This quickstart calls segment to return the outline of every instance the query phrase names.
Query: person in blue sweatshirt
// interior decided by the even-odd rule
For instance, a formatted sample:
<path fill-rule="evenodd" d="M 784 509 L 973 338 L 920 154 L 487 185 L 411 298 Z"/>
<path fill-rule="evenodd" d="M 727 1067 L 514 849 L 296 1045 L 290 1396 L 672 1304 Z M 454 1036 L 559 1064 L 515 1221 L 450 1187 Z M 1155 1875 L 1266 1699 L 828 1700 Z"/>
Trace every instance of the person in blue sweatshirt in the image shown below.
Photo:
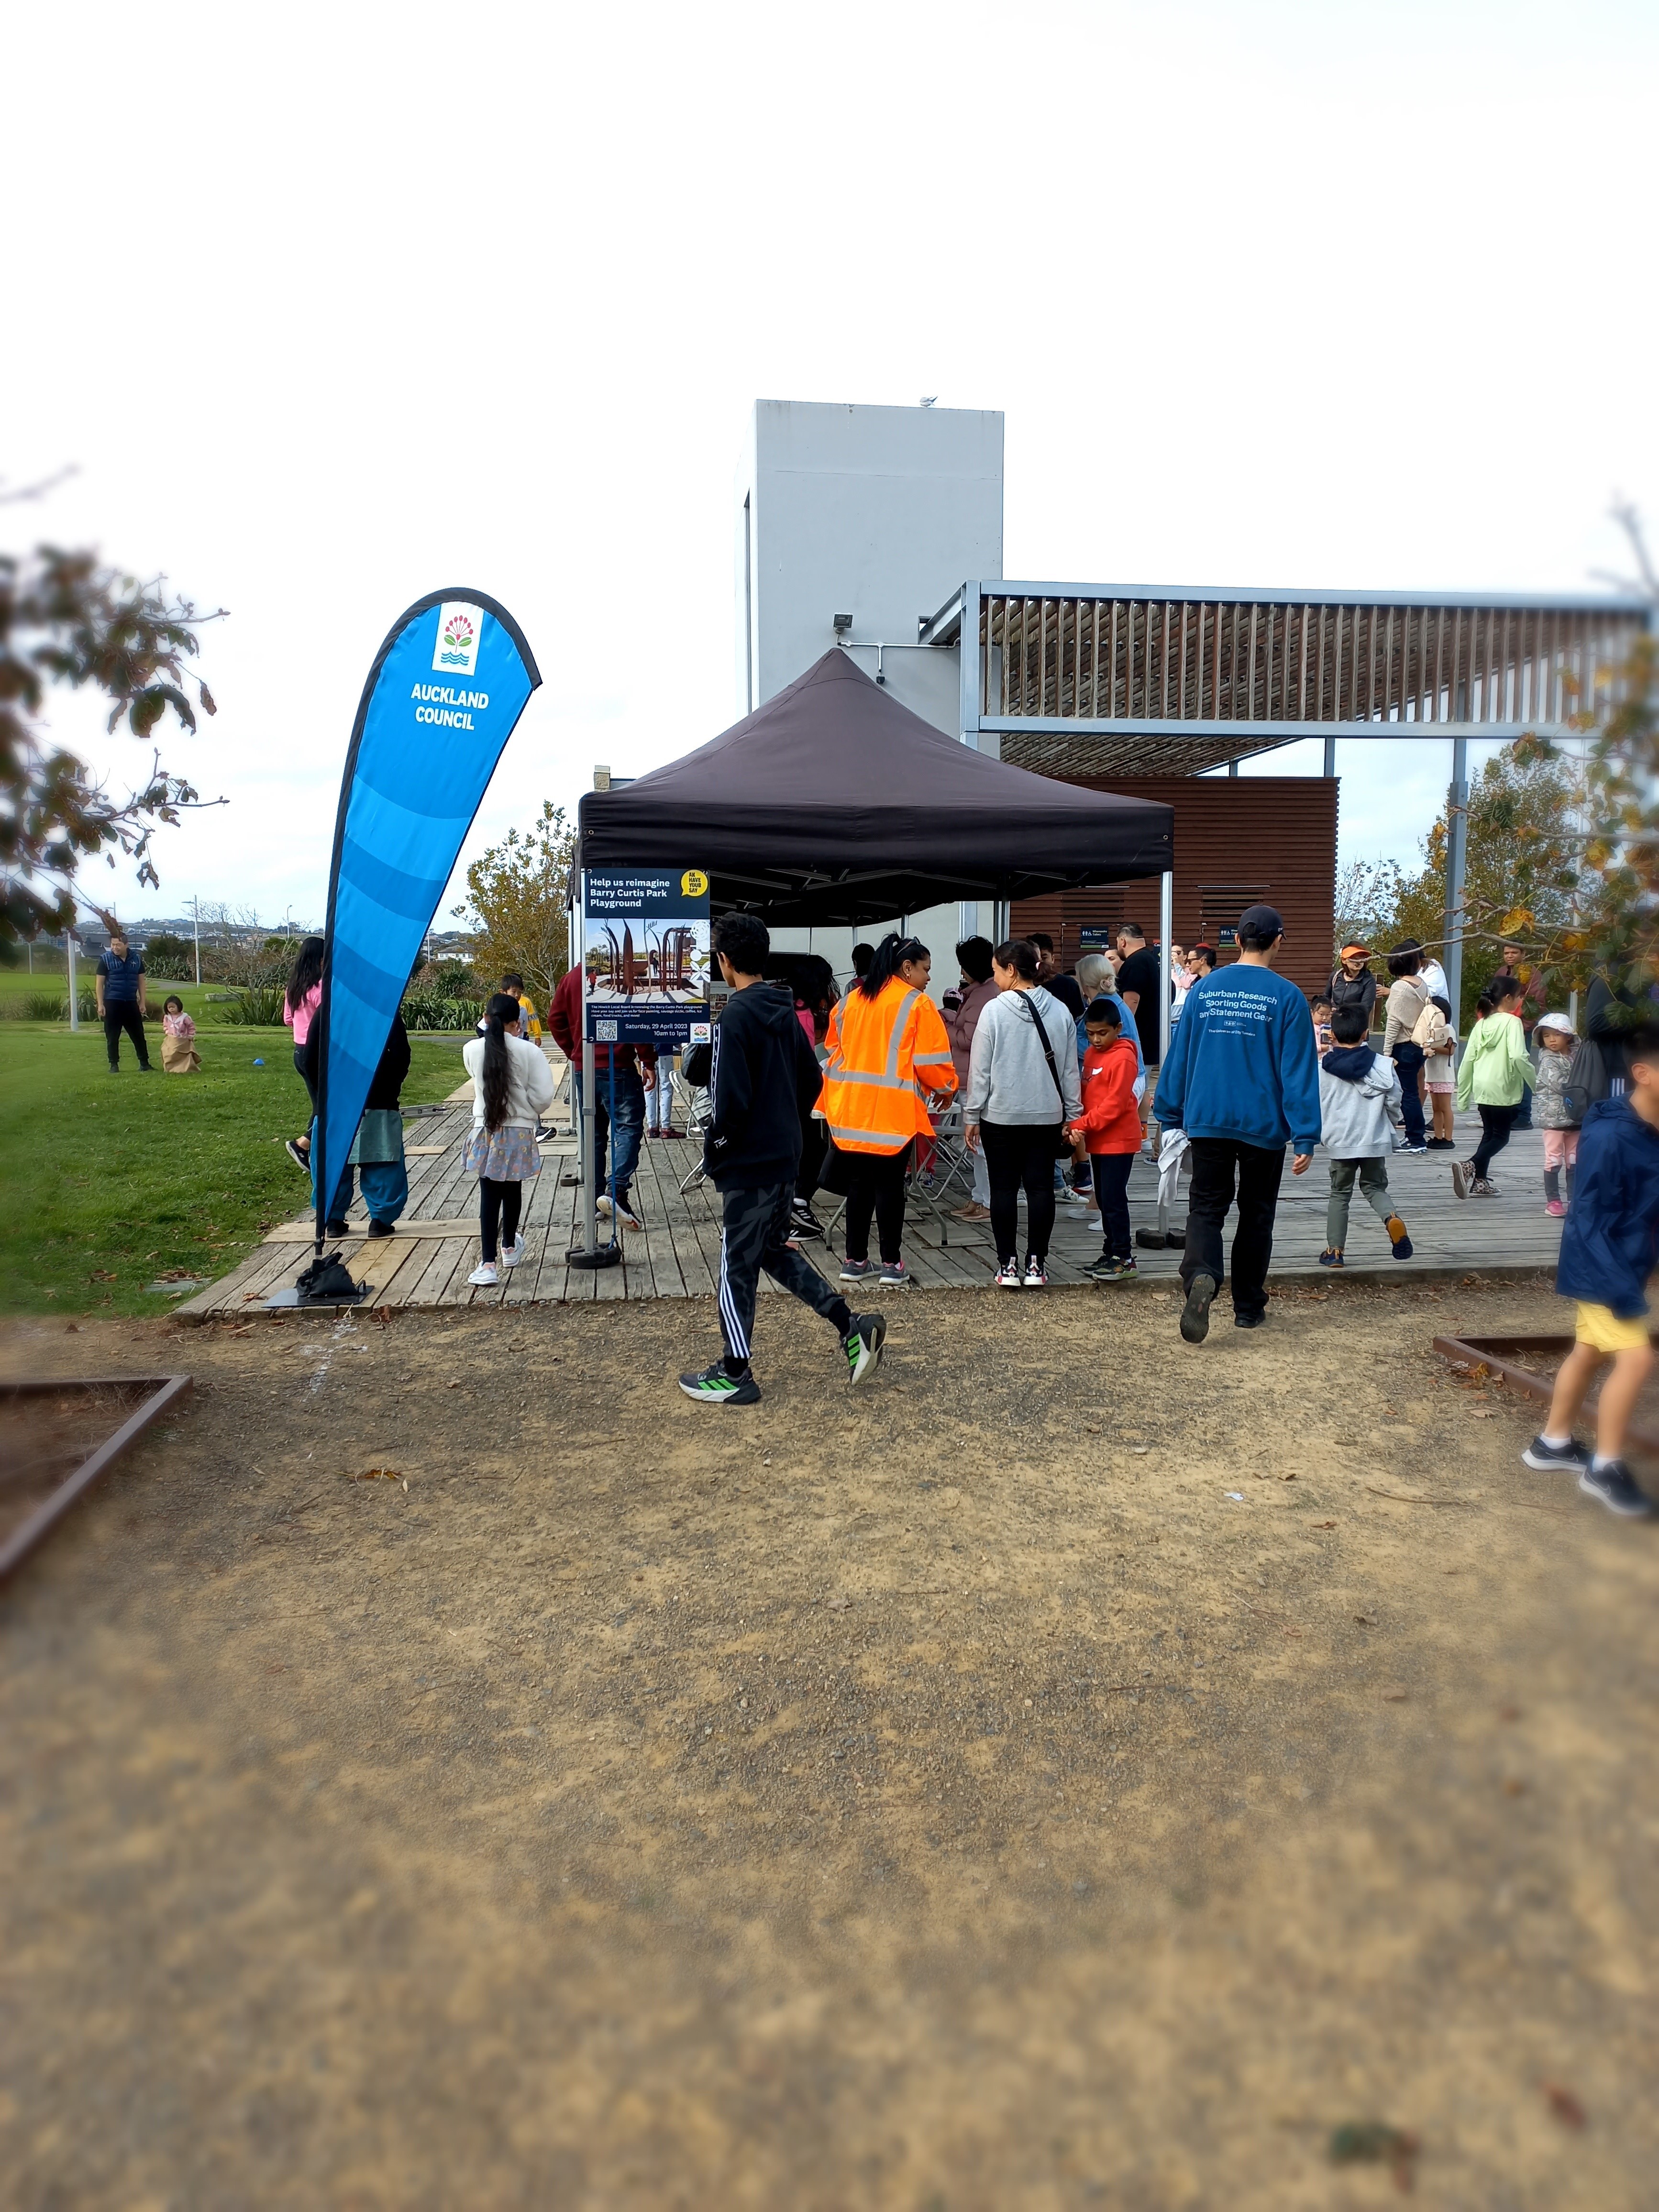
<path fill-rule="evenodd" d="M 1293 1146 L 1292 1174 L 1305 1174 L 1322 1130 L 1319 1066 L 1308 1000 L 1299 989 L 1272 971 L 1284 935 L 1282 916 L 1268 905 L 1247 908 L 1238 923 L 1239 961 L 1204 977 L 1188 994 L 1159 1079 L 1155 1111 L 1161 1124 L 1183 1129 L 1189 1141 L 1193 1177 L 1181 1278 L 1186 1295 L 1179 1326 L 1184 1340 L 1196 1344 L 1207 1336 L 1210 1307 L 1224 1277 L 1222 1226 L 1237 1188 L 1238 1222 L 1231 1253 L 1235 1326 L 1255 1329 L 1266 1318 L 1266 1278 L 1286 1142 Z"/>
<path fill-rule="evenodd" d="M 1576 1346 L 1559 1370 L 1545 1428 L 1522 1455 L 1524 1464 L 1537 1470 L 1577 1470 L 1579 1489 L 1623 1517 L 1650 1517 L 1659 1510 L 1632 1477 L 1622 1455 L 1635 1401 L 1654 1364 L 1645 1286 L 1659 1260 L 1659 1028 L 1644 1023 L 1620 1035 L 1630 1065 L 1626 1093 L 1590 1104 L 1581 1128 L 1573 1200 L 1562 1236 L 1556 1289 L 1576 1301 Z M 1598 1396 L 1595 1454 L 1576 1442 L 1572 1427 L 1595 1376 L 1609 1356 L 1614 1364 Z"/>

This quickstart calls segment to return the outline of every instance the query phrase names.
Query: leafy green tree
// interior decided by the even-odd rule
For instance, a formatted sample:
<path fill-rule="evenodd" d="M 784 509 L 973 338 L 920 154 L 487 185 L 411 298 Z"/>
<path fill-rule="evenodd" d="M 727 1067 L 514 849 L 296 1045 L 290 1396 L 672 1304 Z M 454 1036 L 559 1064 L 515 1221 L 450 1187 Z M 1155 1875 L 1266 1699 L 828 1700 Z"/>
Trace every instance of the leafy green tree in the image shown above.
<path fill-rule="evenodd" d="M 187 732 L 197 729 L 196 704 L 208 715 L 216 711 L 210 691 L 190 665 L 200 650 L 199 630 L 225 611 L 200 615 L 191 602 L 168 595 L 160 577 L 143 583 L 100 564 L 95 552 L 42 545 L 25 556 L 0 552 L 0 945 L 73 926 L 76 909 L 72 887 L 82 862 L 101 854 L 112 870 L 119 853 L 133 862 L 141 885 L 160 882 L 151 851 L 155 831 L 202 803 L 193 785 L 163 765 L 159 749 L 125 798 L 112 794 L 75 754 L 50 739 L 42 719 L 49 686 L 100 692 L 110 703 L 107 726 L 112 732 L 124 719 L 134 738 L 149 741 L 171 714 Z M 113 916 L 86 899 L 109 923 Z"/>
<path fill-rule="evenodd" d="M 1402 934 L 1395 920 L 1405 879 L 1399 864 L 1391 859 L 1372 862 L 1355 860 L 1339 872 L 1335 890 L 1335 933 L 1332 965 L 1343 944 L 1358 941 L 1376 949 L 1385 949 Z"/>
<path fill-rule="evenodd" d="M 145 941 L 144 954 L 147 969 L 153 978 L 188 979 L 193 975 L 194 942 L 171 933 L 161 932 L 149 935 Z"/>
<path fill-rule="evenodd" d="M 1501 964 L 1504 943 L 1521 943 L 1531 963 L 1549 970 L 1551 981 L 1571 987 L 1561 968 L 1560 941 L 1576 915 L 1582 840 L 1577 815 L 1583 788 L 1573 762 L 1533 750 L 1534 740 L 1521 740 L 1487 760 L 1471 783 L 1467 818 L 1464 902 L 1463 1021 L 1489 975 Z M 1444 944 L 1449 811 L 1443 808 L 1424 844 L 1425 866 L 1401 882 L 1393 919 L 1394 940 L 1413 935 L 1437 950 Z M 1533 957 L 1540 927 L 1551 938 L 1550 957 Z"/>
<path fill-rule="evenodd" d="M 1659 981 L 1659 647 L 1651 629 L 1639 635 L 1623 664 L 1597 687 L 1599 711 L 1583 710 L 1573 719 L 1588 739 L 1577 770 L 1581 779 L 1577 862 L 1570 911 L 1518 903 L 1514 912 L 1487 919 L 1544 966 L 1558 965 L 1578 988 L 1599 975 L 1628 1002 L 1648 1000 Z M 1622 504 L 1613 510 L 1631 543 L 1638 575 L 1619 580 L 1659 606 L 1659 581 L 1635 509 Z M 1561 770 L 1569 758 L 1559 743 L 1534 735 L 1516 749 L 1529 763 Z"/>
<path fill-rule="evenodd" d="M 473 929 L 472 966 L 482 984 L 492 990 L 503 972 L 522 973 L 529 992 L 542 1011 L 568 963 L 567 895 L 575 844 L 574 825 L 567 822 L 564 810 L 544 800 L 538 819 L 522 836 L 516 828 L 467 868 L 470 900 L 453 911 Z"/>

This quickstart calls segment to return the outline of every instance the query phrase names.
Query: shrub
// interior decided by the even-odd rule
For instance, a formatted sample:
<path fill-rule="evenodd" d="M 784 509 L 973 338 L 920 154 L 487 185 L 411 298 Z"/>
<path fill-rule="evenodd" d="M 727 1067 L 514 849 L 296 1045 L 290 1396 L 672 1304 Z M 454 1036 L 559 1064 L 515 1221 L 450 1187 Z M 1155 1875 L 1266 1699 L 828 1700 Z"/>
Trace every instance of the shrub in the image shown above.
<path fill-rule="evenodd" d="M 158 933 L 149 939 L 143 949 L 146 969 L 152 980 L 191 981 L 194 971 L 194 949 L 192 941 L 170 933 Z"/>
<path fill-rule="evenodd" d="M 249 987 L 227 998 L 222 1003 L 219 1018 L 229 1024 L 269 1027 L 282 1026 L 285 984 Z"/>
<path fill-rule="evenodd" d="M 483 1002 L 476 999 L 416 993 L 405 997 L 400 1007 L 404 1025 L 410 1031 L 472 1032 L 483 1013 Z"/>
<path fill-rule="evenodd" d="M 25 994 L 1 1003 L 13 1019 L 54 1023 L 68 1021 L 67 997 L 60 993 L 38 992 Z M 95 997 L 89 993 L 78 994 L 80 1020 L 85 1024 L 97 1022 Z"/>

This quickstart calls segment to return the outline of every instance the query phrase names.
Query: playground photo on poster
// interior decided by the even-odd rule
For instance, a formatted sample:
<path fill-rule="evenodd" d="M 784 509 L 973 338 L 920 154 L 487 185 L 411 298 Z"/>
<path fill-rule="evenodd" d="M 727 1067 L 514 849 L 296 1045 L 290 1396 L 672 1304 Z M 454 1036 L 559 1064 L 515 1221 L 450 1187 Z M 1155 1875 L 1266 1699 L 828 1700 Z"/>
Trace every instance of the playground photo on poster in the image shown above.
<path fill-rule="evenodd" d="M 597 1006 L 621 1002 L 638 1010 L 650 1004 L 681 1007 L 706 1003 L 709 995 L 709 924 L 706 919 L 694 921 L 663 921 L 638 915 L 601 921 L 589 916 L 586 928 L 589 967 L 589 1004 Z"/>

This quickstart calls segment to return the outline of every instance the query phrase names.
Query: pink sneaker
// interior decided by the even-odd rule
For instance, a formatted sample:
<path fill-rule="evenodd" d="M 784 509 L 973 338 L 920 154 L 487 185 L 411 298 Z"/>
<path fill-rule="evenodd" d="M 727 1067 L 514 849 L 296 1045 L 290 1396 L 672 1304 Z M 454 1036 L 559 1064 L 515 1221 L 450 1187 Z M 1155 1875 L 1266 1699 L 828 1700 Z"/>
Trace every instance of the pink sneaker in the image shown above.
<path fill-rule="evenodd" d="M 1558 1199 L 1547 1201 L 1545 1211 L 1547 1216 L 1553 1218 L 1564 1218 L 1567 1210 L 1563 1201 Z"/>

